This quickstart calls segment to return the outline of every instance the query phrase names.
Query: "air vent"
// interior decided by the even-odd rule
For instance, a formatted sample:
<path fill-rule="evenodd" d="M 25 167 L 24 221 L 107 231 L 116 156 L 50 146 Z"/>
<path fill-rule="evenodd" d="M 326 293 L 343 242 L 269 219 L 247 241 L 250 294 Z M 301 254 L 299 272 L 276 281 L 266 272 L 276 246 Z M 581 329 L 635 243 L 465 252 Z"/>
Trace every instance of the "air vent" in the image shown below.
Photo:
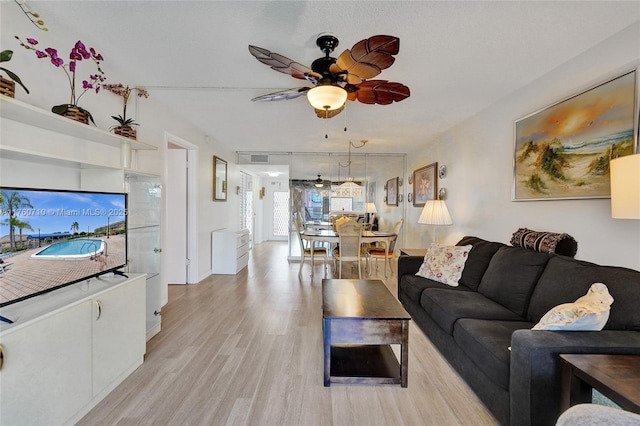
<path fill-rule="evenodd" d="M 266 154 L 252 154 L 250 157 L 250 162 L 253 164 L 268 164 L 269 162 L 269 156 Z"/>

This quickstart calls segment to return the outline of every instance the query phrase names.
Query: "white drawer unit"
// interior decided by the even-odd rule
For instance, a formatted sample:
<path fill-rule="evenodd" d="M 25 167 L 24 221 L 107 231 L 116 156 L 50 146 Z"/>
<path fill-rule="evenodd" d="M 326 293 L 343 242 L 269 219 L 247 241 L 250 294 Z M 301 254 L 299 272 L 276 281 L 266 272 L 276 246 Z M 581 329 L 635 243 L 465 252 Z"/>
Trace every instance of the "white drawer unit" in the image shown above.
<path fill-rule="evenodd" d="M 212 232 L 212 274 L 229 274 L 234 275 L 247 266 L 249 257 L 249 249 L 250 235 L 248 229 L 244 229 L 239 231 L 232 231 L 225 229 L 221 229 Z"/>

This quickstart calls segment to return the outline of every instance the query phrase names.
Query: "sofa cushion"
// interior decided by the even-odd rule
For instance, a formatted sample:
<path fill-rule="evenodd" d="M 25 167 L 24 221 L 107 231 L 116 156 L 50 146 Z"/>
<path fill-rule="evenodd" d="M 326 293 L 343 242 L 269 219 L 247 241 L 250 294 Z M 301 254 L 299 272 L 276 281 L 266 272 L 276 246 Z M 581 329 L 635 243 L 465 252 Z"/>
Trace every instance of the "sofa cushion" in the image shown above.
<path fill-rule="evenodd" d="M 455 245 L 462 246 L 471 244 L 473 248 L 470 252 L 458 284 L 465 285 L 476 292 L 483 276 L 493 256 L 499 248 L 506 245 L 496 242 L 491 242 L 472 236 L 465 236 Z"/>
<path fill-rule="evenodd" d="M 519 321 L 524 320 L 513 312 L 479 293 L 471 291 L 459 291 L 449 288 L 445 289 L 431 288 L 423 291 L 421 296 L 420 303 L 432 320 L 450 336 L 453 332 L 453 328 L 456 321 L 461 318 L 467 318 L 496 320 Z"/>
<path fill-rule="evenodd" d="M 447 288 L 456 291 L 470 291 L 470 289 L 463 285 L 460 285 L 456 287 L 451 287 L 442 283 L 413 275 L 404 275 L 399 284 L 399 291 L 404 292 L 412 300 L 419 304 L 422 293 L 426 288 L 439 288 L 443 289 Z"/>
<path fill-rule="evenodd" d="M 527 316 L 528 320 L 535 323 L 539 322 L 543 315 L 556 305 L 563 303 L 570 303 L 586 293 L 592 284 L 596 282 L 604 283 L 614 300 L 611 306 L 609 318 L 604 328 L 606 330 L 633 330 L 640 331 L 640 310 L 637 303 L 640 292 L 640 272 L 622 267 L 603 266 L 562 256 L 553 256 L 549 261 L 547 266 L 533 292 Z"/>
<path fill-rule="evenodd" d="M 471 245 L 459 246 L 447 246 L 436 243 L 432 243 L 429 247 L 425 256 L 424 261 L 416 275 L 441 282 L 453 287 L 457 286 L 472 246 Z"/>
<path fill-rule="evenodd" d="M 510 364 L 510 354 L 511 336 L 514 331 L 521 329 L 530 329 L 534 324 L 523 321 L 504 321 L 469 319 L 461 319 L 455 323 L 453 336 L 460 349 L 464 352 L 473 360 L 474 368 L 478 368 L 495 384 L 505 390 L 509 390 Z"/>
<path fill-rule="evenodd" d="M 479 292 L 511 310 L 520 316 L 525 317 L 528 304 L 535 285 L 543 272 L 548 260 L 551 255 L 546 253 L 537 252 L 518 247 L 510 247 L 506 246 L 500 248 L 492 258 L 478 288 Z"/>
<path fill-rule="evenodd" d="M 594 283 L 590 288 L 586 295 L 579 298 L 573 303 L 569 303 L 561 304 L 548 311 L 532 329 L 537 330 L 587 331 L 601 331 L 609 318 L 610 308 L 613 299 L 608 292 L 607 287 L 601 283 Z"/>

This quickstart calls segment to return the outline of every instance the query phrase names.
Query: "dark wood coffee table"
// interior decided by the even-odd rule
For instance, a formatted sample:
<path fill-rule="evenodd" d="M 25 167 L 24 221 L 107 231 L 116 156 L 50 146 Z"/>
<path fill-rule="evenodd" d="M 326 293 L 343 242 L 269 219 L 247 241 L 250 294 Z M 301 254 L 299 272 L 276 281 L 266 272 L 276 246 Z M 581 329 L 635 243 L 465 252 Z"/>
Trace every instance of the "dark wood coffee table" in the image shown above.
<path fill-rule="evenodd" d="M 324 279 L 322 283 L 323 309 L 324 379 L 324 385 L 329 387 L 331 383 L 383 384 L 399 384 L 403 387 L 408 387 L 408 335 L 410 316 L 395 297 L 389 291 L 381 280 Z M 399 344 L 401 356 L 399 362 L 391 348 L 390 344 Z"/>
<path fill-rule="evenodd" d="M 594 354 L 561 354 L 562 374 L 561 412 L 578 403 L 591 402 L 591 395 L 592 387 L 624 409 L 640 414 L 640 355 Z"/>

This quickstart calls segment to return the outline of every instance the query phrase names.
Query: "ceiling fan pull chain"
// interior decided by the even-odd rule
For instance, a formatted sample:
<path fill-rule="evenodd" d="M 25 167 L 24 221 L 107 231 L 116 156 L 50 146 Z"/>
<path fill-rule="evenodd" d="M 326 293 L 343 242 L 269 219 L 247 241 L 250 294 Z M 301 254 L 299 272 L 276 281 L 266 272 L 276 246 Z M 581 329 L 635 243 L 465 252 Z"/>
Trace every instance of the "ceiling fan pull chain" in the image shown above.
<path fill-rule="evenodd" d="M 326 130 L 328 126 L 328 109 L 325 109 L 325 139 L 328 139 L 328 131 Z"/>
<path fill-rule="evenodd" d="M 347 105 L 345 101 L 344 108 L 344 132 L 348 131 L 347 130 Z"/>

